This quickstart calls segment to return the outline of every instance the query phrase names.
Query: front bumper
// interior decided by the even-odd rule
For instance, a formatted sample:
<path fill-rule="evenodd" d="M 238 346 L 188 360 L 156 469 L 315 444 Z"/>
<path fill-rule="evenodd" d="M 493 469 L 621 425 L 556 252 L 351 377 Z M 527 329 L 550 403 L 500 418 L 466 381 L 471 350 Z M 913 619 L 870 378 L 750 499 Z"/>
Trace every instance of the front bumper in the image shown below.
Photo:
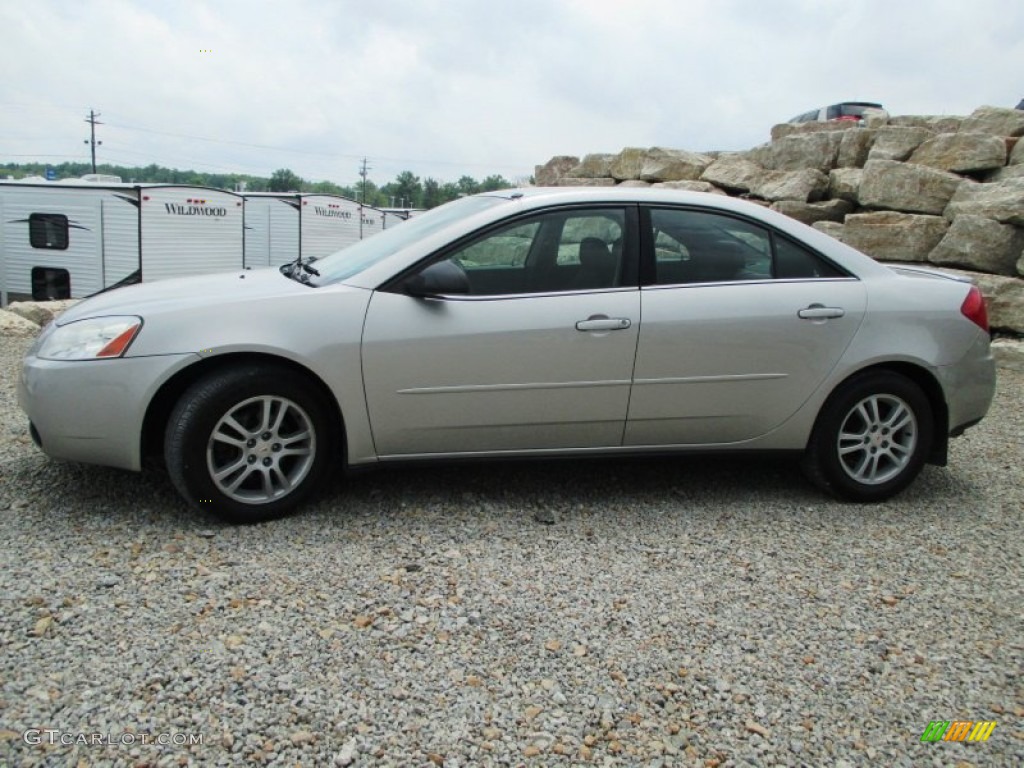
<path fill-rule="evenodd" d="M 83 361 L 57 361 L 41 359 L 30 353 L 24 361 L 18 384 L 18 404 L 28 416 L 34 431 L 33 437 L 46 454 L 55 458 L 134 470 L 141 470 L 141 433 L 147 407 L 160 387 L 177 372 L 198 359 L 198 355 L 189 354 Z"/>

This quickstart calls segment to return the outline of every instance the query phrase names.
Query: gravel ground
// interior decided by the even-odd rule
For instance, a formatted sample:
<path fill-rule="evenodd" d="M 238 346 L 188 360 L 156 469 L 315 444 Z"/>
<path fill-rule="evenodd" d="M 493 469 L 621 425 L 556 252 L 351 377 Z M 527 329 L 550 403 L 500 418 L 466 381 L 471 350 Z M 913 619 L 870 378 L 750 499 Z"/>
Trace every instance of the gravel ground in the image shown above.
<path fill-rule="evenodd" d="M 279 765 L 400 766 L 552 765 L 727 766 L 793 765 L 979 766 L 1024 764 L 1024 632 L 1022 574 L 1024 539 L 1024 373 L 1001 372 L 998 399 L 987 421 L 952 444 L 950 468 L 929 468 L 909 491 L 887 505 L 849 506 L 821 497 L 788 462 L 734 458 L 467 466 L 370 473 L 338 484 L 299 516 L 255 527 L 229 527 L 184 507 L 161 472 L 137 474 L 51 462 L 34 450 L 14 397 L 14 374 L 28 340 L 0 340 L 0 591 L 0 764 L 79 766 Z M 920 743 L 929 720 L 996 720 L 986 743 Z M 203 740 L 193 745 L 141 743 L 160 733 Z M 25 744 L 25 730 L 55 731 L 48 742 Z M 93 743 L 97 734 L 135 743 Z"/>

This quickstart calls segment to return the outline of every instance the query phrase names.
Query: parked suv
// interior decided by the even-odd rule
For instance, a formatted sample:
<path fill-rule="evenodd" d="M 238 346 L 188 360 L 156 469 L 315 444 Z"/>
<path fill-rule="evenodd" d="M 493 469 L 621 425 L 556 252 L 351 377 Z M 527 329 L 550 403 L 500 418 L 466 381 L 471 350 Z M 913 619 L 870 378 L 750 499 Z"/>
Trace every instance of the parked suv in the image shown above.
<path fill-rule="evenodd" d="M 789 123 L 823 122 L 835 120 L 842 121 L 855 121 L 862 124 L 866 122 L 867 116 L 874 115 L 888 117 L 888 114 L 881 104 L 868 102 L 842 102 L 804 113 L 790 119 Z"/>

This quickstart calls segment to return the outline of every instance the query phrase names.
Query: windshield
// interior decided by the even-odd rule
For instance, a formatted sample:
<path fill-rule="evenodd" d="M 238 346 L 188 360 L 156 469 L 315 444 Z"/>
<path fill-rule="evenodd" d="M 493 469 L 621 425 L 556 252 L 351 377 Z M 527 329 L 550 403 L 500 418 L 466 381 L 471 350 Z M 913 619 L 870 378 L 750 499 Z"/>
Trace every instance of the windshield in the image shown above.
<path fill-rule="evenodd" d="M 368 238 L 361 240 L 315 262 L 315 268 L 319 275 L 310 279 L 312 285 L 321 286 L 345 280 L 372 266 L 409 245 L 442 229 L 454 222 L 490 207 L 506 202 L 507 198 L 495 196 L 473 196 L 460 199 L 438 207 Z"/>

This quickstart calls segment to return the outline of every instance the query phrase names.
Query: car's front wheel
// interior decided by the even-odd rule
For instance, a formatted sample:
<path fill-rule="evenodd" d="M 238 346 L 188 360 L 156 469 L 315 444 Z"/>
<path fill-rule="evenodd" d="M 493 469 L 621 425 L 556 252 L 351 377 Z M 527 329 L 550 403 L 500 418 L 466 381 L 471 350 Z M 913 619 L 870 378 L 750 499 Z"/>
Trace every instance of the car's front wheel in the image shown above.
<path fill-rule="evenodd" d="M 180 398 L 168 420 L 164 444 L 167 469 L 176 489 L 194 506 L 211 511 L 233 522 L 258 522 L 286 514 L 308 497 L 322 480 L 332 449 L 327 408 L 319 391 L 305 378 L 290 370 L 267 365 L 251 364 L 209 375 L 192 385 Z"/>
<path fill-rule="evenodd" d="M 928 399 L 917 384 L 902 375 L 888 371 L 871 371 L 859 375 L 846 382 L 827 401 L 820 414 L 804 459 L 804 468 L 811 479 L 840 497 L 859 502 L 881 501 L 898 493 L 911 483 L 922 469 L 931 448 L 934 431 L 933 415 Z"/>

